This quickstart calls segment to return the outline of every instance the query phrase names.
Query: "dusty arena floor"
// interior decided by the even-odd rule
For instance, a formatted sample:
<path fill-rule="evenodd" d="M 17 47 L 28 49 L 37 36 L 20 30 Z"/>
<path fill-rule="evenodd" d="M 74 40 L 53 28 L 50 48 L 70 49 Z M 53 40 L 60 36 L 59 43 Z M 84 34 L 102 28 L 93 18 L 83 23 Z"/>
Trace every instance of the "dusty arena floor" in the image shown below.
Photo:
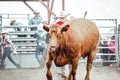
<path fill-rule="evenodd" d="M 31 68 L 27 69 L 25 68 L 23 69 L 10 69 L 0 70 L 0 80 L 47 80 L 45 75 L 46 71 L 46 70 L 45 68 L 39 69 L 41 68 Z M 93 67 L 91 73 L 91 80 L 120 80 L 120 68 L 116 67 Z M 84 80 L 85 74 L 85 70 L 86 72 L 85 67 L 85 65 L 84 64 L 80 64 L 79 68 L 78 66 L 77 75 L 77 80 Z M 53 77 L 54 79 L 52 80 L 64 80 L 58 73 L 60 72 L 60 68 L 53 67 L 52 69 Z"/>

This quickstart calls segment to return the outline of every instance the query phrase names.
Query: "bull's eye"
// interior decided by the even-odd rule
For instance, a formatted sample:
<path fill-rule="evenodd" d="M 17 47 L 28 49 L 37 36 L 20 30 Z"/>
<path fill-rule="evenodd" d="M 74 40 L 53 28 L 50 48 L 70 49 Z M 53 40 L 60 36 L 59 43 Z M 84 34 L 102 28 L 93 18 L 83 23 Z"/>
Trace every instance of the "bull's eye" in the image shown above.
<path fill-rule="evenodd" d="M 60 38 L 61 34 L 57 34 L 57 38 Z"/>

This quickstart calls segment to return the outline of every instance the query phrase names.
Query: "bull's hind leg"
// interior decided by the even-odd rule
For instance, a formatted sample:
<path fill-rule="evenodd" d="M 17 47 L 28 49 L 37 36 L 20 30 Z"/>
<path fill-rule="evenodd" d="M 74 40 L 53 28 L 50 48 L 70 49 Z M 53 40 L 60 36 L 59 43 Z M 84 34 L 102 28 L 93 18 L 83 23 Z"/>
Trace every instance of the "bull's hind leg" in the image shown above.
<path fill-rule="evenodd" d="M 85 80 L 90 80 L 90 73 L 92 66 L 92 64 L 96 54 L 96 50 L 98 49 L 95 49 L 91 51 L 92 52 L 88 54 L 87 65 L 86 67 L 87 71 L 86 75 Z"/>
<path fill-rule="evenodd" d="M 47 72 L 46 77 L 47 75 L 47 80 L 52 80 L 52 78 L 51 69 L 50 71 L 52 64 L 52 59 L 53 61 L 52 56 L 49 55 L 48 58 L 48 60 L 46 64 L 47 68 Z"/>

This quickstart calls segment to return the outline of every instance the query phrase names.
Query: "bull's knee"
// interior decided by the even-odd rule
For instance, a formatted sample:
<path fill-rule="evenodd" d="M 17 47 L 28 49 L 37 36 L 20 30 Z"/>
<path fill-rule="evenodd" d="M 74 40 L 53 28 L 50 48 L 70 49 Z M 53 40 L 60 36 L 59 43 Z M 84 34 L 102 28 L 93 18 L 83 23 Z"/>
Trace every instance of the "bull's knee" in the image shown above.
<path fill-rule="evenodd" d="M 47 80 L 52 80 L 52 75 L 50 70 L 51 64 L 52 63 L 48 62 L 46 63 L 47 69 L 47 75 L 46 73 Z"/>
<path fill-rule="evenodd" d="M 76 75 L 76 71 L 72 71 L 72 75 L 75 76 Z"/>
<path fill-rule="evenodd" d="M 47 68 L 50 68 L 51 67 L 51 63 L 49 62 L 46 63 Z"/>

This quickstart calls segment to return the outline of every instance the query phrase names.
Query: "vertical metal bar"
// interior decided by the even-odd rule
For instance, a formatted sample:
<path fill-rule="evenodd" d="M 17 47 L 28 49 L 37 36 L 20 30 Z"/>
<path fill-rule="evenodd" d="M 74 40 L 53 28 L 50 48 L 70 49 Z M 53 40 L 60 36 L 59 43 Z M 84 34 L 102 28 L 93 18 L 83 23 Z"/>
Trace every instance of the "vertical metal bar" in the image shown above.
<path fill-rule="evenodd" d="M 120 23 L 118 26 L 118 64 L 120 67 Z"/>
<path fill-rule="evenodd" d="M 50 22 L 50 11 L 48 10 L 48 25 Z M 49 9 L 50 4 L 50 0 L 47 0 L 47 6 L 48 8 L 46 9 Z"/>
<path fill-rule="evenodd" d="M 51 11 L 53 9 L 54 1 L 55 0 L 52 0 L 51 5 Z"/>
<path fill-rule="evenodd" d="M 2 16 L 0 14 L 0 35 L 2 31 Z M 2 59 L 2 47 L 0 45 L 0 59 Z M 2 39 L 0 36 L 0 41 L 1 43 Z"/>
<path fill-rule="evenodd" d="M 65 2 L 66 1 L 62 0 L 62 10 L 65 11 Z"/>
<path fill-rule="evenodd" d="M 0 26 L 2 26 L 2 16 L 0 14 Z"/>
<path fill-rule="evenodd" d="M 116 62 L 118 66 L 119 64 L 119 45 L 118 41 L 119 37 L 118 36 L 119 34 L 118 33 L 117 20 L 118 19 L 111 19 L 115 24 L 114 30 L 115 40 L 115 52 Z M 117 43 L 118 43 L 118 44 L 117 45 Z"/>
<path fill-rule="evenodd" d="M 116 41 L 115 39 L 116 48 L 115 46 L 116 50 L 116 54 L 117 66 L 120 65 L 119 60 L 120 60 L 119 55 L 119 26 L 117 24 L 117 19 L 114 19 L 114 20 L 116 27 L 115 32 L 116 32 L 115 36 L 116 35 L 115 37 Z M 117 43 L 118 43 L 118 44 L 117 45 Z"/>
<path fill-rule="evenodd" d="M 117 23 L 117 19 L 109 19 L 112 20 L 115 24 L 114 30 L 115 40 L 115 55 L 116 59 L 115 57 L 117 65 L 118 67 L 119 64 L 119 42 L 118 44 L 119 37 L 117 36 L 119 36 Z"/>
<path fill-rule="evenodd" d="M 0 16 L 0 35 L 2 31 L 2 16 Z M 0 45 L 0 59 L 2 59 L 2 47 Z M 0 36 L 0 44 L 2 40 L 2 39 Z"/>
<path fill-rule="evenodd" d="M 49 9 L 53 10 L 54 0 L 52 0 L 51 4 L 51 8 Z M 49 13 L 48 25 L 50 23 L 51 19 L 51 13 Z"/>

